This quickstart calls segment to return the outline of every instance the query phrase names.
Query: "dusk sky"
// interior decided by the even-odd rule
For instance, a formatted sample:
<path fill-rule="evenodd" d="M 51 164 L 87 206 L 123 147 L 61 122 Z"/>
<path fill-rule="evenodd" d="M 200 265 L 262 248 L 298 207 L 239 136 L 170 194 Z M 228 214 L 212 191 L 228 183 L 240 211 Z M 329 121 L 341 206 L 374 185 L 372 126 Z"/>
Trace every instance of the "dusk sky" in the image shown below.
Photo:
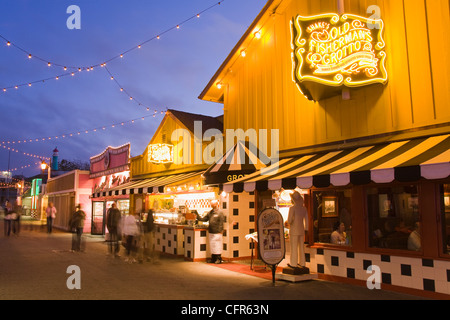
<path fill-rule="evenodd" d="M 132 157 L 142 154 L 162 119 L 161 111 L 172 109 L 214 116 L 223 114 L 222 105 L 198 100 L 198 96 L 266 3 L 264 0 L 226 0 L 217 6 L 218 0 L 124 0 L 1 0 L 0 5 L 1 16 L 0 25 L 0 171 L 8 170 L 8 154 L 13 175 L 31 176 L 39 173 L 39 158 L 23 155 L 27 153 L 43 157 L 51 157 L 53 148 L 59 148 L 59 159 L 87 161 L 109 146 L 120 146 L 130 141 Z M 68 29 L 67 20 L 72 15 L 65 12 L 70 5 L 77 5 L 81 11 L 81 29 Z M 156 39 L 147 42 L 137 49 L 138 45 L 177 25 L 210 7 L 206 12 Z M 95 66 L 92 71 L 73 69 L 69 67 L 84 67 Z M 114 57 L 104 68 L 97 66 Z M 120 54 L 136 47 L 121 58 Z M 156 109 L 159 115 L 152 116 Z M 118 83 L 125 91 L 121 92 Z"/>

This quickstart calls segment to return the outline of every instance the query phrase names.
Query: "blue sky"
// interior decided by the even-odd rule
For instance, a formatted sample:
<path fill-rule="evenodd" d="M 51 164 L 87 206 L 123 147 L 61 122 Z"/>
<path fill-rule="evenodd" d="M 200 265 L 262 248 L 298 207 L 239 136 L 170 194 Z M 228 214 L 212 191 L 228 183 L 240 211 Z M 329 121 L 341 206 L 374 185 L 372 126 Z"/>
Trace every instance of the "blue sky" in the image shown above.
<path fill-rule="evenodd" d="M 98 67 L 91 71 L 75 72 L 75 76 L 55 77 L 72 71 L 38 60 L 35 55 L 54 63 L 71 66 L 87 66 L 99 64 L 128 50 L 191 17 L 201 11 L 218 3 L 210 0 L 124 0 L 1 0 L 0 5 L 0 35 L 33 55 L 31 59 L 21 51 L 0 38 L 0 142 L 30 140 L 34 142 L 5 144 L 20 152 L 11 152 L 10 169 L 19 169 L 12 173 L 29 176 L 39 173 L 38 159 L 22 154 L 26 153 L 50 157 L 55 146 L 60 150 L 60 159 L 88 161 L 90 157 L 99 154 L 108 146 L 118 146 L 130 142 L 132 156 L 142 154 L 163 116 L 152 117 L 154 110 L 164 110 L 168 108 L 214 116 L 222 114 L 222 105 L 198 100 L 198 96 L 235 45 L 266 3 L 264 0 L 226 0 L 196 18 L 165 34 L 158 40 L 153 40 L 115 60 L 108 63 L 107 68 L 126 91 L 135 98 L 132 102 L 103 67 Z M 81 29 L 68 30 L 66 22 L 71 15 L 65 12 L 70 5 L 77 5 L 81 11 Z M 7 170 L 9 151 L 0 145 L 0 170 Z M 4 91 L 3 88 L 47 78 L 51 80 Z M 139 119 L 132 123 L 111 127 L 115 123 L 125 122 L 133 119 Z M 62 134 L 77 133 L 72 137 L 61 138 Z M 106 130 L 91 131 L 105 125 Z"/>

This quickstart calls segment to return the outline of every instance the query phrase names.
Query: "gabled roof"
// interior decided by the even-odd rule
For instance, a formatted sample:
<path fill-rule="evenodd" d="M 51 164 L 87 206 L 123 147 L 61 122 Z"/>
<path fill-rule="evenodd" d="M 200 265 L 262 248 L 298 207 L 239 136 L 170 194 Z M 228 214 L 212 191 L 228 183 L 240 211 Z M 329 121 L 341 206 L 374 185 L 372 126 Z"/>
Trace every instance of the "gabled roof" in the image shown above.
<path fill-rule="evenodd" d="M 171 109 L 167 110 L 176 118 L 190 131 L 194 134 L 194 125 L 195 121 L 202 121 L 202 135 L 209 129 L 217 129 L 223 132 L 223 123 L 219 120 L 221 116 L 217 117 L 213 117 L 199 114 L 195 114 L 176 110 Z"/>
<path fill-rule="evenodd" d="M 221 79 L 228 71 L 234 60 L 239 57 L 241 50 L 245 48 L 248 42 L 252 40 L 254 36 L 255 30 L 261 30 L 262 21 L 266 19 L 280 7 L 284 0 L 268 0 L 268 1 L 262 10 L 248 29 L 230 53 L 202 92 L 198 98 L 204 100 L 223 103 L 224 85 L 220 88 L 216 85 L 219 79 Z M 288 1 L 283 5 L 285 6 L 291 1 Z"/>

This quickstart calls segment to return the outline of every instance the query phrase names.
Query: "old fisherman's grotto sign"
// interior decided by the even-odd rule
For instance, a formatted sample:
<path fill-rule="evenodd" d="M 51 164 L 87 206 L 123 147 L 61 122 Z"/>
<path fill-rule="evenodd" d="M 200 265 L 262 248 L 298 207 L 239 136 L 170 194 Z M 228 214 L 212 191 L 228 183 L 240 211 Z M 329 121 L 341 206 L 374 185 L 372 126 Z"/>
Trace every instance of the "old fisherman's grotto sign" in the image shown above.
<path fill-rule="evenodd" d="M 359 87 L 377 83 L 386 84 L 387 80 L 385 42 L 383 38 L 384 28 L 383 19 L 376 20 L 349 14 L 340 15 L 334 14 L 325 14 L 309 17 L 297 16 L 292 21 L 293 55 L 294 80 L 302 92 L 308 99 L 316 101 L 338 94 L 343 87 Z"/>

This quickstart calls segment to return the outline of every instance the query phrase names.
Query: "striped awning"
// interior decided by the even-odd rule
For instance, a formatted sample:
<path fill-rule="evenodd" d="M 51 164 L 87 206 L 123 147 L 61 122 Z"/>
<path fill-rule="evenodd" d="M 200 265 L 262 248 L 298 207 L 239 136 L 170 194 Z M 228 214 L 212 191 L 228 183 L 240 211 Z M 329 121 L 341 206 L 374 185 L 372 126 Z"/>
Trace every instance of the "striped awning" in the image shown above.
<path fill-rule="evenodd" d="M 204 171 L 195 171 L 197 172 L 192 172 L 153 178 L 137 180 L 130 182 L 114 188 L 112 188 L 105 192 L 96 193 L 92 196 L 95 198 L 104 196 L 125 195 L 132 194 L 155 193 L 164 193 L 164 187 L 169 185 L 174 184 L 190 179 L 201 176 Z"/>
<path fill-rule="evenodd" d="M 226 152 L 224 156 L 206 170 L 204 174 L 206 185 L 217 184 L 221 184 L 227 182 L 230 176 L 235 177 L 242 176 L 246 174 L 252 173 L 266 167 L 265 163 L 270 163 L 270 159 L 254 145 L 248 141 L 238 141 L 235 145 Z"/>
<path fill-rule="evenodd" d="M 450 176 L 450 135 L 441 135 L 425 138 L 395 142 L 378 145 L 333 151 L 283 159 L 266 168 L 224 185 L 224 192 L 246 192 L 270 190 L 302 188 L 338 186 L 361 185 L 373 182 L 378 183 L 389 183 L 394 181 L 407 182 L 417 181 L 421 179 L 442 179 Z"/>

